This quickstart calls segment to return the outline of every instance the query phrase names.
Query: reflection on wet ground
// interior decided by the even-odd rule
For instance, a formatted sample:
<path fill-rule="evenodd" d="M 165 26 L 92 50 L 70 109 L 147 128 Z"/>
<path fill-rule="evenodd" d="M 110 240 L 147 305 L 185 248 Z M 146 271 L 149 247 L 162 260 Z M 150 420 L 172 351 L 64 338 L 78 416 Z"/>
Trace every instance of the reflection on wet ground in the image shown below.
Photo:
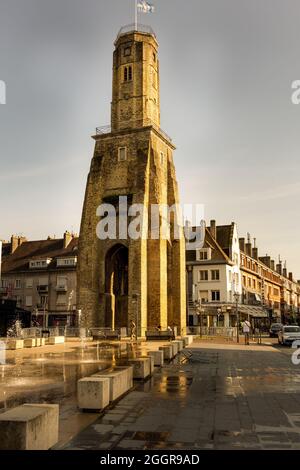
<path fill-rule="evenodd" d="M 83 377 L 105 369 L 113 365 L 124 362 L 129 358 L 146 354 L 146 347 L 132 343 L 114 343 L 97 342 L 93 343 L 86 343 L 66 344 L 62 346 L 55 346 L 46 350 L 41 348 L 29 352 L 25 350 L 17 351 L 7 357 L 6 364 L 0 366 L 0 410 L 10 408 L 26 401 L 31 402 L 39 402 L 58 403 L 67 396 L 75 393 L 77 380 Z"/>
<path fill-rule="evenodd" d="M 77 381 L 82 378 L 115 365 L 126 363 L 129 358 L 145 355 L 147 351 L 147 347 L 144 343 L 138 344 L 127 342 L 79 342 L 73 343 L 66 343 L 62 345 L 50 346 L 34 349 L 26 349 L 14 351 L 7 351 L 6 365 L 0 365 L 0 413 L 8 409 L 24 403 L 58 403 L 60 407 L 60 442 L 66 442 L 82 429 L 97 419 L 98 415 L 94 413 L 82 413 L 78 410 L 76 397 Z"/>

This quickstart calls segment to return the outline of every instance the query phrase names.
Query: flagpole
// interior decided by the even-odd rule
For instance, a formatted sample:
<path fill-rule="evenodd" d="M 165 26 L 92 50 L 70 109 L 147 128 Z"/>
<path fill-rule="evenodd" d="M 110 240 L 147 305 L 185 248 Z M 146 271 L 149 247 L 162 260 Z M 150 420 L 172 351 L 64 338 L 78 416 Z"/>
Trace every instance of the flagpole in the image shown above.
<path fill-rule="evenodd" d="M 137 6 L 138 0 L 135 0 L 135 31 L 137 31 L 138 21 L 138 4 Z"/>

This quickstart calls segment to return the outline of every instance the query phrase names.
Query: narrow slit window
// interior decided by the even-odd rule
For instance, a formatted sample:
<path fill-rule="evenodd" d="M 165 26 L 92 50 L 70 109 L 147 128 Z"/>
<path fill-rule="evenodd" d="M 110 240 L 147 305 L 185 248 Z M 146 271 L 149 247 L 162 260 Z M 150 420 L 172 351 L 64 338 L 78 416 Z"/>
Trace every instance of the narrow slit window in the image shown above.
<path fill-rule="evenodd" d="M 124 69 L 124 81 L 128 81 L 128 69 L 126 66 Z"/>
<path fill-rule="evenodd" d="M 118 158 L 119 162 L 122 162 L 127 160 L 127 148 L 125 147 L 120 147 L 118 151 Z"/>
<path fill-rule="evenodd" d="M 129 66 L 128 69 L 128 80 L 131 81 L 132 79 L 132 66 Z"/>

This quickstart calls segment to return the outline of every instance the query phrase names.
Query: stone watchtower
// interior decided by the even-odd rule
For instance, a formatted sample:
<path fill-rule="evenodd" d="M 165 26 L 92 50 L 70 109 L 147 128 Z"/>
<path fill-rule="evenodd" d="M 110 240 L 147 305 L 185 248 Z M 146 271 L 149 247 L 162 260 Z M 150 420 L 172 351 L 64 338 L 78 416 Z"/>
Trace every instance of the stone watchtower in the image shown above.
<path fill-rule="evenodd" d="M 155 35 L 148 27 L 137 31 L 129 27 L 121 29 L 115 43 L 113 63 L 113 91 L 110 128 L 98 128 L 95 137 L 95 149 L 88 177 L 80 231 L 78 270 L 78 307 L 81 311 L 81 324 L 87 326 L 118 328 L 129 326 L 132 320 L 137 324 L 139 335 L 147 329 L 159 326 L 163 329 L 169 325 L 184 329 L 186 324 L 185 255 L 185 242 L 181 228 L 179 237 L 175 239 L 171 230 L 171 237 L 148 238 L 135 240 L 121 236 L 117 230 L 117 239 L 100 240 L 95 232 L 100 219 L 96 211 L 100 204 L 109 203 L 118 209 L 119 196 L 126 196 L 129 204 L 143 204 L 150 218 L 151 204 L 166 204 L 170 206 L 179 202 L 178 191 L 172 154 L 175 148 L 171 140 L 160 128 L 159 64 L 158 57 L 158 45 Z"/>

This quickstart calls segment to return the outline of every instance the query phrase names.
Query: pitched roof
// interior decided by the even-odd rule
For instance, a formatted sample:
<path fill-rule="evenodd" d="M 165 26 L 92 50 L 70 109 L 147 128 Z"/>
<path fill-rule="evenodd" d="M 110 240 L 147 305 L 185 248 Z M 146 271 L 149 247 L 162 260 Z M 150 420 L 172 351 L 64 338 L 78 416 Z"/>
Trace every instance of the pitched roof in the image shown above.
<path fill-rule="evenodd" d="M 24 242 L 17 248 L 13 254 L 7 254 L 7 249 L 4 245 L 4 251 L 2 248 L 2 273 L 4 274 L 17 271 L 23 271 L 29 269 L 29 261 L 33 259 L 55 259 L 55 258 L 72 256 L 76 255 L 76 252 L 78 244 L 78 238 L 74 237 L 66 248 L 64 248 L 64 239 L 52 239 L 36 241 L 28 241 Z M 53 262 L 49 264 L 49 268 L 53 267 Z"/>
<path fill-rule="evenodd" d="M 232 261 L 220 245 L 217 240 L 214 239 L 211 234 L 209 229 L 206 226 L 205 231 L 205 238 L 203 248 L 211 248 L 211 259 L 200 262 L 202 264 L 207 263 L 223 263 L 232 264 Z M 186 250 L 186 258 L 187 262 L 191 262 L 196 261 L 196 250 Z"/>

